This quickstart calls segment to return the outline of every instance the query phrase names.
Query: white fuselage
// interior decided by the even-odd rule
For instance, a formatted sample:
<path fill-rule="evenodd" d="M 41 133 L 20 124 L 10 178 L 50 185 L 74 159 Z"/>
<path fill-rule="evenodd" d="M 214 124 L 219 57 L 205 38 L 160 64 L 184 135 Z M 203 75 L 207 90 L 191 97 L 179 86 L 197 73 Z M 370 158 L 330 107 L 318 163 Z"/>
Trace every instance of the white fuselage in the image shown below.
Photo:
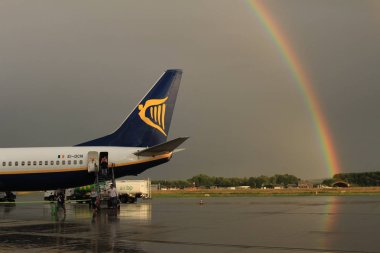
<path fill-rule="evenodd" d="M 119 177 L 127 175 L 136 175 L 141 171 L 154 166 L 161 162 L 162 163 L 170 160 L 171 154 L 160 155 L 153 157 L 141 157 L 134 155 L 135 152 L 145 148 L 128 147 L 124 147 L 92 146 L 94 147 L 53 147 L 31 148 L 0 148 L 0 191 L 11 190 L 42 190 L 47 188 L 51 189 L 64 188 L 74 186 L 81 186 L 89 183 L 93 183 L 95 177 L 93 171 L 89 170 L 88 164 L 90 157 L 88 156 L 89 152 L 101 154 L 101 152 L 106 152 L 108 156 L 108 167 L 115 169 L 115 177 Z"/>
<path fill-rule="evenodd" d="M 0 174 L 29 173 L 54 172 L 60 172 L 63 170 L 79 170 L 87 168 L 88 152 L 92 151 L 101 152 L 109 152 L 108 156 L 109 164 L 118 164 L 138 161 L 140 158 L 132 154 L 138 150 L 138 148 L 118 147 L 44 147 L 40 148 L 4 148 L 0 149 Z"/>

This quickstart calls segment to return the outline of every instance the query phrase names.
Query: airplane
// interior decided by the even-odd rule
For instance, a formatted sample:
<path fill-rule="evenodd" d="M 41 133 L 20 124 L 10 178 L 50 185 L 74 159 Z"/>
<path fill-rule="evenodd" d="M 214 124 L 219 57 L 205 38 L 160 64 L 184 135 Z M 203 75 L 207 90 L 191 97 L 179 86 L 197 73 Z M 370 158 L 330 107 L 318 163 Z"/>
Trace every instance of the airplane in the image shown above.
<path fill-rule="evenodd" d="M 133 110 L 117 130 L 102 137 L 84 142 L 71 147 L 42 147 L 20 148 L 0 148 L 0 191 L 36 191 L 56 189 L 63 189 L 93 184 L 102 169 L 106 169 L 107 174 L 112 169 L 115 178 L 131 175 L 137 175 L 150 168 L 168 162 L 181 144 L 189 138 L 183 137 L 167 141 L 167 139 L 182 74 L 182 70 L 176 69 L 170 69 L 165 71 L 155 84 Z"/>

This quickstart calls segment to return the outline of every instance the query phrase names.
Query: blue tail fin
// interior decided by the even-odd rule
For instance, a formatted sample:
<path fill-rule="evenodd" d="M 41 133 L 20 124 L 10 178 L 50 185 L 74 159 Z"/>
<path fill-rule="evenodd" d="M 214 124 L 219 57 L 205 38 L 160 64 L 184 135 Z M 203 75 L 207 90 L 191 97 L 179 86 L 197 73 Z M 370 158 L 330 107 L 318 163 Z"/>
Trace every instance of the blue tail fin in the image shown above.
<path fill-rule="evenodd" d="M 113 133 L 100 138 L 76 145 L 77 146 L 116 146 L 139 147 L 150 147 L 165 142 L 168 134 L 173 113 L 180 82 L 182 74 L 182 70 L 167 70 L 161 77 L 148 93 L 141 101 L 118 129 Z"/>

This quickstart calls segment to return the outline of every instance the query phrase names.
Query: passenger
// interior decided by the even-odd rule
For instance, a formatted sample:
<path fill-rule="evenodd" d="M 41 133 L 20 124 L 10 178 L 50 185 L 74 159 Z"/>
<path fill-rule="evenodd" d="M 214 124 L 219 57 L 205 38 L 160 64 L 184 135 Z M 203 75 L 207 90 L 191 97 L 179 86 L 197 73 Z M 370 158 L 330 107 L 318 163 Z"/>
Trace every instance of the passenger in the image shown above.
<path fill-rule="evenodd" d="M 114 184 L 111 184 L 111 190 L 110 188 L 109 193 L 111 208 L 116 208 L 117 206 L 117 199 L 118 195 L 115 187 Z"/>
<path fill-rule="evenodd" d="M 102 157 L 100 165 L 101 166 L 102 174 L 106 176 L 108 175 L 108 160 L 106 156 L 105 156 L 103 157 Z"/>

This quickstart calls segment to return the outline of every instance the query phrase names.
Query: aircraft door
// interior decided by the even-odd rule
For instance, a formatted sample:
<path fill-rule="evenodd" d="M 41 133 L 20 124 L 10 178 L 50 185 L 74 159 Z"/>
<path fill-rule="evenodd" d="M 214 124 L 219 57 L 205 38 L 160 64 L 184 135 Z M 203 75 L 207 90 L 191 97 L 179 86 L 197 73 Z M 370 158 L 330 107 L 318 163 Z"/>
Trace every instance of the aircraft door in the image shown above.
<path fill-rule="evenodd" d="M 88 172 L 90 173 L 94 173 L 99 171 L 99 155 L 97 151 L 91 151 L 89 152 L 88 153 L 88 162 L 87 164 L 88 168 Z"/>

